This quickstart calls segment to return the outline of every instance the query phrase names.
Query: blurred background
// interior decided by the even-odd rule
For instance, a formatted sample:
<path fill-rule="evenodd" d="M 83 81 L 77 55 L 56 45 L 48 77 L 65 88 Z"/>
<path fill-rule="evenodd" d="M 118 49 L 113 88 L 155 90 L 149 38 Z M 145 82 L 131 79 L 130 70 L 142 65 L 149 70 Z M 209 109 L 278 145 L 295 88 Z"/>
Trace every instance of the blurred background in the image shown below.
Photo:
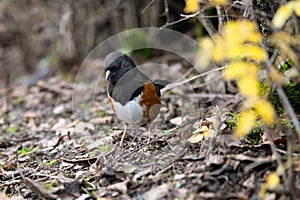
<path fill-rule="evenodd" d="M 166 25 L 169 28 L 183 33 L 195 38 L 196 34 L 201 35 L 202 31 L 200 23 L 194 19 L 185 20 L 182 22 L 169 25 L 167 22 L 173 22 L 182 18 L 183 9 L 185 5 L 185 0 L 152 1 L 126 0 L 114 0 L 110 1 L 100 0 L 21 0 L 2 0 L 0 3 L 0 75 L 1 85 L 6 84 L 21 77 L 27 77 L 25 82 L 29 85 L 33 84 L 38 80 L 59 73 L 63 73 L 72 76 L 76 75 L 78 69 L 83 60 L 92 49 L 99 43 L 113 35 L 132 28 L 152 26 L 159 27 Z"/>

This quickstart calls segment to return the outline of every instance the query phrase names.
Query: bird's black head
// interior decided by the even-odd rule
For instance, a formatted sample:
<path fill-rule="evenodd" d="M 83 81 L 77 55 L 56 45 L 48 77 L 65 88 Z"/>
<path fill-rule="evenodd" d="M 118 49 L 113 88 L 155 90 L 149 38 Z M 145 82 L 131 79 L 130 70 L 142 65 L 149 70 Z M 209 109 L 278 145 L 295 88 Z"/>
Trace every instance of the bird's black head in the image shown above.
<path fill-rule="evenodd" d="M 136 66 L 130 57 L 123 53 L 119 52 L 112 52 L 106 56 L 103 62 L 103 64 L 106 74 L 106 80 L 110 81 L 110 83 L 114 85 L 121 77 L 124 74 L 133 68 L 137 67 Z"/>

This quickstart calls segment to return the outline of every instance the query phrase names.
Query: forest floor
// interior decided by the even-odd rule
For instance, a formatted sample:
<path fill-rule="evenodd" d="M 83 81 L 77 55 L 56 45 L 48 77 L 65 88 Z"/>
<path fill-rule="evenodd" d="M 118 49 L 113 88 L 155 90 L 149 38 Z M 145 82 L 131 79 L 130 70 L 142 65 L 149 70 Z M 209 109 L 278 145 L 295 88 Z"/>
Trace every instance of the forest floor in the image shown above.
<path fill-rule="evenodd" d="M 286 141 L 282 139 L 277 139 L 274 147 L 267 141 L 254 144 L 246 139 L 233 139 L 229 121 L 233 119 L 233 115 L 239 102 L 239 95 L 226 95 L 226 102 L 223 107 L 213 106 L 210 97 L 187 95 L 183 92 L 178 96 L 166 93 L 162 98 L 162 104 L 161 113 L 153 123 L 151 129 L 151 139 L 148 144 L 148 128 L 128 126 L 125 137 L 123 149 L 118 145 L 125 125 L 114 117 L 107 100 L 104 86 L 96 92 L 92 107 L 81 105 L 73 107 L 72 100 L 74 85 L 61 76 L 55 76 L 44 80 L 40 80 L 30 86 L 17 82 L 11 83 L 10 88 L 1 98 L 2 108 L 5 112 L 0 118 L 0 170 L 0 199 L 143 199 L 147 200 L 172 199 L 258 199 L 263 190 L 267 175 L 278 170 L 279 162 L 285 163 L 288 159 Z M 293 179 L 280 174 L 281 178 L 276 188 L 265 190 L 265 199 L 285 199 L 290 198 L 291 187 L 296 193 L 300 188 L 300 163 L 299 154 L 294 150 L 292 168 Z M 89 87 L 82 84 L 82 88 Z"/>

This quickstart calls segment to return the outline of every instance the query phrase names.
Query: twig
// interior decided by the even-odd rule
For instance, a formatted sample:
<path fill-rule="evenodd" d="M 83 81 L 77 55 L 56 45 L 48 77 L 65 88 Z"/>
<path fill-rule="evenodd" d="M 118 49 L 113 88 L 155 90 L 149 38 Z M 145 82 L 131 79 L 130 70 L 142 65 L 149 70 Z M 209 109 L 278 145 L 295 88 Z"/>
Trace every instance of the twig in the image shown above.
<path fill-rule="evenodd" d="M 199 13 L 197 17 L 197 18 L 201 23 L 203 26 L 207 31 L 211 38 L 213 38 L 214 34 L 217 32 L 211 21 L 206 18 L 204 14 L 203 16 L 203 12 L 199 12 Z"/>
<path fill-rule="evenodd" d="M 141 146 L 140 147 L 133 150 L 120 157 L 113 160 L 112 162 L 120 161 L 121 159 L 125 158 L 134 153 L 142 149 L 150 144 L 151 144 L 166 136 L 167 135 L 173 134 L 176 133 L 175 131 L 188 125 L 195 122 L 196 121 L 200 119 L 197 117 L 195 118 L 190 120 L 184 124 L 183 124 L 180 126 L 178 126 L 169 130 L 170 132 L 166 134 L 164 134 L 155 138 L 155 139 Z"/>
<path fill-rule="evenodd" d="M 294 26 L 294 34 L 297 35 L 299 34 L 299 26 L 297 17 L 294 13 L 292 16 L 292 22 Z"/>
<path fill-rule="evenodd" d="M 218 16 L 218 30 L 220 31 L 222 29 L 224 22 L 224 16 L 223 18 L 224 14 L 224 10 L 223 12 L 222 7 L 218 6 L 216 8 Z"/>
<path fill-rule="evenodd" d="M 300 135 L 300 127 L 299 122 L 295 113 L 285 93 L 284 92 L 282 87 L 278 83 L 274 82 L 275 87 L 282 104 L 283 108 L 284 108 L 293 124 L 298 135 Z M 289 166 L 288 171 L 288 176 L 287 178 L 285 173 L 284 175 L 284 179 L 286 187 L 289 188 L 291 195 L 295 196 L 293 179 L 292 166 Z M 292 140 L 293 136 L 291 132 L 292 131 L 287 131 L 288 143 L 288 150 L 287 154 L 288 158 L 288 162 L 292 163 L 292 157 L 293 149 L 292 145 L 293 141 Z M 278 53 L 279 52 L 275 51 L 270 59 L 266 61 L 266 65 L 269 71 L 272 70 L 272 64 L 275 60 L 276 56 L 277 57 Z M 268 141 L 269 140 L 271 144 L 272 150 L 274 152 L 273 146 L 274 146 L 273 142 L 271 138 L 267 132 Z M 276 158 L 278 163 L 282 166 L 280 159 L 277 159 L 278 154 L 276 154 Z M 266 52 L 266 46 L 262 45 L 262 46 Z"/>
<path fill-rule="evenodd" d="M 182 151 L 179 152 L 177 157 L 175 158 L 167 164 L 166 164 L 164 168 L 157 173 L 161 174 L 170 168 L 177 160 L 181 159 L 190 147 L 191 143 L 188 141 L 186 141 L 184 146 L 182 150 Z"/>
<path fill-rule="evenodd" d="M 267 138 L 270 144 L 271 149 L 274 155 L 275 155 L 276 161 L 279 167 L 283 166 L 283 164 L 280 158 L 280 156 L 276 150 L 275 144 L 274 143 L 268 131 L 265 131 L 265 133 L 267 136 Z M 285 185 L 288 186 L 288 179 L 286 175 L 287 174 L 283 172 L 283 177 Z M 266 126 L 264 124 L 264 130 L 267 130 Z"/>
<path fill-rule="evenodd" d="M 166 134 L 162 135 L 147 143 L 143 145 L 138 148 L 135 149 L 124 155 L 120 157 L 115 159 L 114 161 L 119 161 L 124 158 L 125 158 L 134 153 L 142 149 L 150 144 L 151 144 L 157 141 L 163 137 L 166 136 L 164 135 Z M 171 133 L 177 129 L 181 127 L 176 127 L 172 129 L 171 128 L 170 133 Z"/>
<path fill-rule="evenodd" d="M 180 16 L 184 17 L 176 21 L 172 22 L 167 22 L 161 27 L 159 28 L 165 28 L 172 25 L 176 24 L 189 19 L 195 17 L 200 13 L 198 12 L 195 13 L 190 15 L 182 15 Z"/>
<path fill-rule="evenodd" d="M 166 23 L 169 23 L 169 13 L 168 0 L 164 0 L 165 13 L 164 13 L 166 17 Z"/>
<path fill-rule="evenodd" d="M 167 92 L 166 91 L 178 86 L 179 86 L 192 81 L 199 78 L 207 75 L 214 72 L 222 70 L 228 67 L 226 66 L 222 66 L 224 67 L 221 67 L 214 69 L 211 70 L 195 76 L 188 79 L 186 79 L 182 81 L 167 85 L 166 87 L 161 90 L 161 93 Z"/>
<path fill-rule="evenodd" d="M 151 0 L 145 7 L 141 12 L 142 15 L 155 1 L 156 0 Z"/>
<path fill-rule="evenodd" d="M 161 97 L 162 100 L 172 98 L 178 96 L 188 98 L 193 98 L 197 99 L 206 98 L 233 98 L 237 95 L 229 94 L 213 94 L 209 93 L 197 94 L 191 93 L 193 94 L 183 94 L 169 95 L 166 97 Z"/>
<path fill-rule="evenodd" d="M 276 85 L 276 90 L 278 94 L 284 108 L 290 118 L 292 122 L 295 127 L 295 129 L 298 135 L 300 135 L 300 127 L 299 122 L 295 113 L 288 99 L 281 86 L 277 84 Z"/>
<path fill-rule="evenodd" d="M 52 192 L 48 190 L 43 187 L 40 183 L 29 178 L 24 176 L 24 175 L 21 170 L 20 173 L 20 174 L 23 180 L 24 184 L 31 188 L 31 190 L 37 194 L 37 195 L 41 195 L 46 198 L 49 199 L 57 199 L 58 196 L 56 194 L 50 193 Z M 17 163 L 18 168 L 20 169 L 20 165 L 21 164 Z"/>
<path fill-rule="evenodd" d="M 283 107 L 287 113 L 293 124 L 298 135 L 300 135 L 300 125 L 296 115 L 286 95 L 283 90 L 283 88 L 278 83 L 274 82 L 275 87 L 279 97 L 283 106 Z M 277 56 L 278 55 L 278 51 L 277 51 L 272 55 L 271 59 L 266 61 L 266 65 L 269 71 L 273 69 L 272 64 Z M 267 50 L 264 44 L 261 44 L 262 48 L 267 52 Z"/>

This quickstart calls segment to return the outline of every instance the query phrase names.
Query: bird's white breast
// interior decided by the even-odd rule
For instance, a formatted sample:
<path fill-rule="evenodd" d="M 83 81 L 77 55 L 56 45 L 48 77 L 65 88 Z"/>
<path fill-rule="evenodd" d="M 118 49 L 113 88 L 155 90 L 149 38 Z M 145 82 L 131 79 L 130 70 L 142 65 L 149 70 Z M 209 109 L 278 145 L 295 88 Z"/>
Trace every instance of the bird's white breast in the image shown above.
<path fill-rule="evenodd" d="M 117 102 L 112 99 L 114 107 L 114 111 L 117 117 L 122 120 L 128 123 L 133 124 L 140 125 L 145 124 L 145 120 L 143 116 L 143 108 L 139 103 L 141 99 L 141 95 L 137 96 L 137 97 L 123 105 Z"/>

